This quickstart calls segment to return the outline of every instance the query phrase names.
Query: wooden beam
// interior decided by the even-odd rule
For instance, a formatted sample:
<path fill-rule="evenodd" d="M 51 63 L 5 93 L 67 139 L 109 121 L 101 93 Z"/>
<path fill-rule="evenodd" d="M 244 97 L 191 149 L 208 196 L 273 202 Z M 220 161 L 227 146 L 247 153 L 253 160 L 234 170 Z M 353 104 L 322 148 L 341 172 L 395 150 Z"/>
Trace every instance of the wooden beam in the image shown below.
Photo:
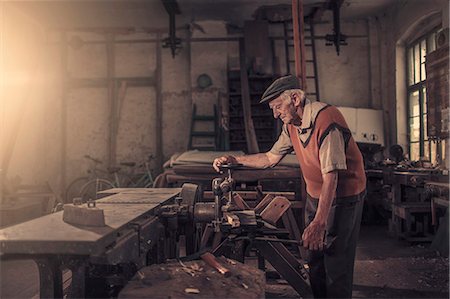
<path fill-rule="evenodd" d="M 109 126 L 108 150 L 107 157 L 108 166 L 115 165 L 116 159 L 117 133 L 117 107 L 115 91 L 116 91 L 115 85 L 116 86 L 114 78 L 115 68 L 115 60 L 114 45 L 113 41 L 114 39 L 114 35 L 109 34 L 106 36 L 107 40 L 106 48 L 107 60 L 107 69 L 108 91 L 108 100 L 110 105 Z"/>
<path fill-rule="evenodd" d="M 292 8 L 293 26 L 294 40 L 295 66 L 296 76 L 300 79 L 302 88 L 306 93 L 307 88 L 306 77 L 306 64 L 305 53 L 304 30 L 303 2 L 302 0 L 292 0 Z"/>
<path fill-rule="evenodd" d="M 155 151 L 155 170 L 156 174 L 162 173 L 163 157 L 163 137 L 162 132 L 163 128 L 162 124 L 163 112 L 162 87 L 162 55 L 161 50 L 162 46 L 160 41 L 161 39 L 161 34 L 158 32 L 157 37 L 158 42 L 155 44 L 156 50 L 156 59 L 155 82 L 156 83 L 155 90 L 156 95 L 155 108 L 155 143 L 156 147 Z"/>
<path fill-rule="evenodd" d="M 259 149 L 257 141 L 253 122 L 251 114 L 251 101 L 250 96 L 248 76 L 246 63 L 245 48 L 244 39 L 240 39 L 239 46 L 240 44 L 240 59 L 241 93 L 241 97 L 243 109 L 244 123 L 248 154 L 259 153 Z"/>
<path fill-rule="evenodd" d="M 67 185 L 67 113 L 68 115 L 67 106 L 67 80 L 66 80 L 68 73 L 68 55 L 67 32 L 61 32 L 61 39 L 60 56 L 61 61 L 60 74 L 63 79 L 61 89 L 61 117 L 60 121 L 61 129 L 61 136 L 60 163 L 61 161 L 60 168 L 61 177 L 60 182 L 60 191 L 64 196 Z"/>
<path fill-rule="evenodd" d="M 67 78 L 67 88 L 77 88 L 102 87 L 107 88 L 111 82 L 109 81 L 113 80 L 115 85 L 119 85 L 122 82 L 127 82 L 127 87 L 147 87 L 147 86 L 151 87 L 155 86 L 155 77 L 116 77 L 111 79 L 105 78 Z"/>

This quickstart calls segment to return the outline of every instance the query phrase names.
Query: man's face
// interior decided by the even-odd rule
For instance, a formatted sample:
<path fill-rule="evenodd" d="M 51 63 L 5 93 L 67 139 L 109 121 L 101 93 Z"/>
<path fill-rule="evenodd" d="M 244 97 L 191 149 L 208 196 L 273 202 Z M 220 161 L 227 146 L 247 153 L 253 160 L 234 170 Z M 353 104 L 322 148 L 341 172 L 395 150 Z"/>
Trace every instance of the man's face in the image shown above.
<path fill-rule="evenodd" d="M 297 113 L 297 109 L 294 104 L 294 102 L 291 98 L 287 98 L 280 96 L 270 102 L 269 101 L 269 106 L 273 113 L 273 118 L 280 118 L 284 124 L 297 124 L 300 119 Z"/>

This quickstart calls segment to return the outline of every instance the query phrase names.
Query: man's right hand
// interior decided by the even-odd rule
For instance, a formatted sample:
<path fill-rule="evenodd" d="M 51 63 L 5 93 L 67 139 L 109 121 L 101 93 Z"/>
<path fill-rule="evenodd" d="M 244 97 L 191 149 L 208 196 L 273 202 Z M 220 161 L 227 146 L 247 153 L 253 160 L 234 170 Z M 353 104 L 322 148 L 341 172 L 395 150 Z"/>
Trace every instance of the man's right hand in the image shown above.
<path fill-rule="evenodd" d="M 224 164 L 238 164 L 236 157 L 230 155 L 228 156 L 223 156 L 215 159 L 213 163 L 213 167 L 217 172 L 221 172 L 220 171 L 219 167 Z"/>

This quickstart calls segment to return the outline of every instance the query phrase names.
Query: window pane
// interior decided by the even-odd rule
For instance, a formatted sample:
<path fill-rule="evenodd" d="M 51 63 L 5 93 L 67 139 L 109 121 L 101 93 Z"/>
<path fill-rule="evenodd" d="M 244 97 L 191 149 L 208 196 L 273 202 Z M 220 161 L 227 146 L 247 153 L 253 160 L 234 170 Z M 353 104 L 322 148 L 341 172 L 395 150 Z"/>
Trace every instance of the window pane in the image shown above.
<path fill-rule="evenodd" d="M 441 160 L 442 158 L 443 162 L 446 157 L 446 141 L 445 139 L 441 141 Z"/>
<path fill-rule="evenodd" d="M 410 142 L 416 142 L 420 140 L 420 117 L 413 117 L 415 118 L 410 118 Z"/>
<path fill-rule="evenodd" d="M 419 102 L 419 92 L 417 91 L 415 91 L 411 93 L 409 99 L 409 117 L 419 116 L 420 115 Z"/>
<path fill-rule="evenodd" d="M 435 44 L 435 33 L 432 33 L 428 38 L 428 45 L 427 50 L 428 50 L 427 52 L 429 53 L 435 50 L 436 49 Z"/>
<path fill-rule="evenodd" d="M 408 84 L 409 86 L 414 84 L 414 57 L 413 48 L 409 48 L 408 51 Z"/>
<path fill-rule="evenodd" d="M 427 52 L 426 51 L 426 41 L 422 39 L 420 47 L 421 49 L 421 58 L 420 56 L 421 62 L 420 60 L 421 66 L 421 81 L 425 80 L 426 79 L 425 68 L 425 57 Z"/>
<path fill-rule="evenodd" d="M 416 83 L 420 82 L 420 48 L 418 43 L 414 48 L 414 65 L 415 75 L 414 73 L 415 78 L 414 83 Z"/>
<path fill-rule="evenodd" d="M 426 160 L 430 160 L 430 146 L 429 141 L 425 141 L 424 144 L 424 152 L 423 159 Z"/>
<path fill-rule="evenodd" d="M 411 143 L 410 146 L 410 160 L 415 161 L 419 160 L 419 154 L 420 156 L 419 149 L 419 143 Z"/>

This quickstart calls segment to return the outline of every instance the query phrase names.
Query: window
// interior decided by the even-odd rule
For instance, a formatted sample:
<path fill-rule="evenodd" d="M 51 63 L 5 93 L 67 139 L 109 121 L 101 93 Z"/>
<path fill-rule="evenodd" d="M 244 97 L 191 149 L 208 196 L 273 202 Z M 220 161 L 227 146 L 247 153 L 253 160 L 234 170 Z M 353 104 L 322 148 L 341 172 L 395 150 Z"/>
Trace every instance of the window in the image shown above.
<path fill-rule="evenodd" d="M 425 61 L 426 55 L 436 49 L 435 40 L 435 35 L 438 29 L 437 28 L 413 42 L 406 47 L 407 67 L 407 87 L 408 119 L 409 151 L 409 156 L 410 160 L 416 160 L 423 159 L 432 161 L 436 161 L 437 154 L 440 153 L 435 142 L 428 138 L 427 133 L 427 110 L 426 87 L 426 82 Z"/>

